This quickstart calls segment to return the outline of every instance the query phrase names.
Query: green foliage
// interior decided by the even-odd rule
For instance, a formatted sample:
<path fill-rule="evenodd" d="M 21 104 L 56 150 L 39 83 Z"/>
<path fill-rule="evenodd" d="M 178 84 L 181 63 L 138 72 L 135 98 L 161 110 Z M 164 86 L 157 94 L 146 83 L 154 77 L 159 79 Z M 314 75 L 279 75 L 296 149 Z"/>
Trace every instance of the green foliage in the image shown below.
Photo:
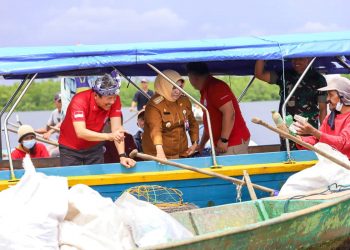
<path fill-rule="evenodd" d="M 34 82 L 29 88 L 28 91 L 24 96 L 22 100 L 16 109 L 18 111 L 52 110 L 54 107 L 53 97 L 60 89 L 60 84 L 58 80 L 48 80 Z M 256 79 L 246 94 L 242 101 L 244 102 L 268 100 L 279 100 L 278 90 L 278 86 L 264 83 Z M 230 86 L 237 98 L 238 98 L 248 83 L 251 77 L 224 76 L 226 77 L 219 77 L 226 82 Z M 123 107 L 130 107 L 134 95 L 137 90 L 134 86 L 130 85 L 127 88 L 127 83 L 123 81 L 120 94 Z M 13 85 L 9 86 L 0 85 L 0 107 L 3 107 L 15 91 L 19 84 L 17 83 Z M 192 87 L 188 80 L 186 80 L 185 89 L 191 95 L 198 100 L 200 99 L 200 93 Z M 153 89 L 153 83 L 150 83 L 150 89 Z"/>
<path fill-rule="evenodd" d="M 55 94 L 60 90 L 60 83 L 56 81 L 50 80 L 46 80 L 44 81 L 33 82 L 19 104 L 16 109 L 18 111 L 32 111 L 47 110 L 51 110 L 55 108 L 53 99 Z M 17 82 L 16 84 L 9 86 L 0 86 L 0 106 L 3 107 L 14 93 L 19 85 Z"/>
<path fill-rule="evenodd" d="M 275 85 L 268 84 L 257 79 L 255 79 L 253 83 L 250 87 L 243 99 L 242 102 L 260 101 L 275 100 L 279 100 L 279 86 Z M 242 77 L 236 76 L 227 76 L 223 77 L 218 77 L 227 83 L 231 88 L 233 92 L 237 98 L 239 97 L 251 78 L 252 77 L 246 76 Z M 130 85 L 129 88 L 126 88 L 126 84 L 123 83 L 120 94 L 122 101 L 122 106 L 130 106 L 133 96 L 137 89 Z M 184 88 L 186 91 L 188 93 L 198 100 L 200 99 L 200 93 L 192 87 L 192 86 L 187 79 Z M 150 83 L 150 88 L 153 89 L 153 85 L 154 84 Z"/>

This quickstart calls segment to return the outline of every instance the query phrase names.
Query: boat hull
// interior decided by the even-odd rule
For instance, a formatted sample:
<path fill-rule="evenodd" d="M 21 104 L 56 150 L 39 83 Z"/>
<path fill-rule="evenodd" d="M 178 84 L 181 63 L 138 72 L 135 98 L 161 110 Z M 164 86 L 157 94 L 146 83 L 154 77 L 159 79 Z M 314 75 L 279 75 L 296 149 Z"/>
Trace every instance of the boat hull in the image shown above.
<path fill-rule="evenodd" d="M 183 200 L 194 204 L 200 207 L 204 207 L 231 203 L 236 202 L 237 193 L 236 186 L 229 182 L 194 172 L 184 170 L 180 170 L 171 166 L 163 165 L 150 161 L 148 162 L 138 162 L 136 167 L 131 169 L 127 169 L 117 164 L 105 164 L 85 166 L 42 168 L 38 168 L 37 171 L 48 175 L 67 176 L 70 187 L 76 184 L 85 184 L 90 186 L 106 197 L 117 198 L 122 192 L 131 187 L 141 185 L 157 185 L 179 189 L 183 194 Z M 295 172 L 299 171 L 315 164 L 316 157 L 315 154 L 309 151 L 295 151 L 292 155 L 296 162 L 292 163 L 284 162 L 286 156 L 285 152 L 264 153 L 244 155 L 226 156 L 222 156 L 218 157 L 218 161 L 221 167 L 217 168 L 211 168 L 212 164 L 211 159 L 207 157 L 175 160 L 178 162 L 196 167 L 213 171 L 224 175 L 242 178 L 243 170 L 247 170 L 251 177 L 251 182 L 264 186 L 279 190 L 288 177 Z M 9 180 L 9 171 L 0 171 L 0 190 L 6 189 L 10 185 L 15 184 L 6 180 Z M 246 188 L 242 188 L 242 201 L 249 200 L 249 196 Z M 15 170 L 16 178 L 20 178 L 23 174 L 24 170 Z M 270 195 L 256 190 L 257 197 L 265 197 Z"/>
<path fill-rule="evenodd" d="M 283 208 L 286 201 L 261 201 L 243 203 L 176 213 L 173 216 L 177 219 L 191 231 L 198 235 L 191 239 L 185 241 L 161 245 L 152 247 L 152 249 L 270 249 L 334 249 L 338 247 L 346 247 L 349 242 L 350 230 L 350 195 L 337 201 L 297 201 L 294 205 L 290 205 L 289 213 L 283 214 Z M 268 218 L 265 218 L 258 202 L 262 203 Z"/>

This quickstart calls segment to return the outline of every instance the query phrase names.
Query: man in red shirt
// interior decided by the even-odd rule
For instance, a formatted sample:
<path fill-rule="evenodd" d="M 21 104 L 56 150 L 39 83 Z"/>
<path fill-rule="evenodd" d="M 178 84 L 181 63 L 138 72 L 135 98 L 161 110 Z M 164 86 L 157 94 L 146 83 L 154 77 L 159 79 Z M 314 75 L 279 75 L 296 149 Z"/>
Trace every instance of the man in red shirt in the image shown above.
<path fill-rule="evenodd" d="M 209 112 L 215 146 L 215 150 L 221 155 L 228 154 L 241 154 L 248 153 L 248 146 L 250 139 L 250 134 L 242 115 L 237 100 L 229 86 L 224 82 L 210 75 L 207 65 L 201 62 L 187 63 L 187 69 L 190 82 L 201 94 L 201 103 L 207 108 Z M 209 134 L 206 113 L 203 112 L 204 131 L 198 149 L 201 152 L 204 148 L 206 143 L 209 139 Z"/>
<path fill-rule="evenodd" d="M 20 126 L 17 133 L 18 133 L 18 140 L 19 144 L 11 154 L 12 159 L 16 160 L 17 159 L 22 159 L 24 158 L 26 154 L 30 154 L 31 159 L 32 158 L 44 158 L 49 157 L 49 154 L 44 144 L 35 141 L 36 136 L 33 128 L 29 125 L 24 125 Z"/>
<path fill-rule="evenodd" d="M 73 165 L 81 165 L 98 164 L 104 162 L 104 151 L 103 147 L 104 141 L 114 141 L 116 147 L 119 154 L 121 164 L 128 168 L 135 166 L 135 161 L 127 157 L 125 153 L 124 136 L 124 132 L 121 122 L 121 104 L 119 96 L 116 93 L 120 86 L 108 73 L 103 76 L 97 79 L 92 90 L 83 91 L 75 95 L 69 105 L 67 111 L 65 118 L 61 126 L 59 139 L 60 149 L 60 158 L 62 166 Z M 106 122 L 110 117 L 112 133 L 101 133 Z"/>
<path fill-rule="evenodd" d="M 327 101 L 329 104 L 329 108 L 331 112 L 324 120 L 319 130 L 315 129 L 309 122 L 296 122 L 297 131 L 299 135 L 310 134 L 313 136 L 301 136 L 302 140 L 313 145 L 319 142 L 328 144 L 342 153 L 346 155 L 350 160 L 350 84 L 350 80 L 344 77 L 338 76 L 329 79 L 328 86 L 318 89 L 318 91 L 327 91 Z M 301 146 L 297 145 L 300 150 Z"/>

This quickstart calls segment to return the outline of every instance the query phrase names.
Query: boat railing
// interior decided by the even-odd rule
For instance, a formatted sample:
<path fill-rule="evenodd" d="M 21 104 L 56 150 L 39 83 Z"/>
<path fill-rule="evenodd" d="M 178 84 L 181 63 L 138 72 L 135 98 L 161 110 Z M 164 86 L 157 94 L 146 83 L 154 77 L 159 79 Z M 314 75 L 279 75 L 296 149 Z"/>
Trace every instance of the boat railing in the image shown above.
<path fill-rule="evenodd" d="M 5 117 L 4 122 L 4 127 L 5 137 L 7 149 L 8 152 L 12 152 L 11 151 L 9 136 L 8 121 L 14 110 L 27 91 L 30 86 L 38 74 L 37 73 L 33 75 L 32 75 L 29 81 L 25 84 L 26 80 L 25 78 L 21 84 L 25 85 L 24 89 L 22 91 L 14 103 Z M 11 153 L 8 154 L 8 155 L 10 167 L 10 176 L 11 180 L 15 180 L 16 179 L 14 171 L 13 163 Z M 16 89 L 15 94 L 19 93 L 21 87 L 19 85 L 18 90 L 18 92 Z M 10 99 L 11 103 L 15 97 L 11 97 Z M 10 103 L 6 106 L 9 107 Z"/>
<path fill-rule="evenodd" d="M 286 118 L 286 106 L 289 101 L 298 87 L 308 71 L 310 69 L 316 58 L 315 56 L 309 63 L 308 65 L 298 80 L 289 94 L 285 100 L 282 107 L 282 115 L 284 122 Z M 286 140 L 287 157 L 288 162 L 292 162 L 290 150 L 290 146 L 289 141 L 286 137 L 285 142 Z M 284 91 L 286 91 L 285 85 L 285 81 L 284 84 Z"/>

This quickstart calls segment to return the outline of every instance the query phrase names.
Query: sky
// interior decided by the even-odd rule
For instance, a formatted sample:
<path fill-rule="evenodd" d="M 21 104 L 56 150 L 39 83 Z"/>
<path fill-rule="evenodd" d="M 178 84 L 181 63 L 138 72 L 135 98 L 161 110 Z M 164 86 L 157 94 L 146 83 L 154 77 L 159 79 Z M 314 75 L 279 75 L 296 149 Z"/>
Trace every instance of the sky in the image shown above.
<path fill-rule="evenodd" d="M 241 1 L 227 0 L 204 1 L 188 0 L 64 0 L 57 1 L 39 0 L 22 1 L 15 0 L 0 0 L 0 47 L 69 45 L 84 44 L 106 44 L 200 39 L 283 34 L 313 32 L 326 32 L 350 30 L 350 24 L 348 14 L 350 7 L 350 1 L 346 0 L 318 1 L 312 0 L 245 0 Z"/>

